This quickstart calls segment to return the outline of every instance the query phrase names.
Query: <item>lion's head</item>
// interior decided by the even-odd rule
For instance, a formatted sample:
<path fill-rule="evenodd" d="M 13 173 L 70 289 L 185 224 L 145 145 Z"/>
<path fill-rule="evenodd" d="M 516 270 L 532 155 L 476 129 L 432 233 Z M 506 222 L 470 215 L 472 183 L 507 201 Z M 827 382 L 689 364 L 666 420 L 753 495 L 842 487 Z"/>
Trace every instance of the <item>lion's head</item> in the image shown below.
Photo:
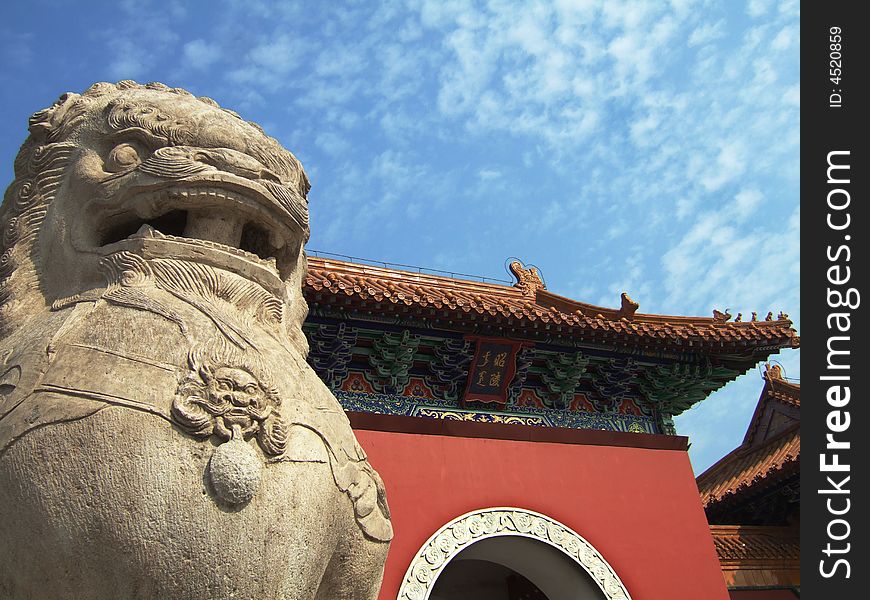
<path fill-rule="evenodd" d="M 255 354 L 241 353 L 218 337 L 206 347 L 199 346 L 192 349 L 188 356 L 189 375 L 179 384 L 172 407 L 173 421 L 189 434 L 205 439 L 214 435 L 223 440 L 256 438 L 264 453 L 270 456 L 280 455 L 286 449 L 286 424 L 279 412 L 281 401 L 277 389 L 273 386 L 269 370 L 260 362 Z"/>
<path fill-rule="evenodd" d="M 291 321 L 299 325 L 306 311 L 300 288 L 305 269 L 302 247 L 308 236 L 307 195 L 310 185 L 299 161 L 259 127 L 211 101 L 159 83 L 143 85 L 125 81 L 117 84 L 97 83 L 81 94 L 66 94 L 30 119 L 30 134 L 15 160 L 15 179 L 7 190 L 0 214 L 0 334 L 8 334 L 30 316 L 48 309 L 54 301 L 105 285 L 100 265 L 118 253 L 132 253 L 147 259 L 177 258 L 238 275 L 271 293 L 285 304 Z"/>

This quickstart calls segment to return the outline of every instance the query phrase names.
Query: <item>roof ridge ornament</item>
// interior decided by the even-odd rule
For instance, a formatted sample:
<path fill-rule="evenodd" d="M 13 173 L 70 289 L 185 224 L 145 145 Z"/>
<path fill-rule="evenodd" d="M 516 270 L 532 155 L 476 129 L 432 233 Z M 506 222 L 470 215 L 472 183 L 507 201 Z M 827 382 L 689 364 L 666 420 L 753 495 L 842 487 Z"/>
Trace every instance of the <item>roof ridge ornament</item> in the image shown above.
<path fill-rule="evenodd" d="M 621 305 L 619 311 L 619 316 L 632 320 L 639 307 L 639 303 L 635 301 L 629 296 L 627 292 L 622 292 L 620 297 L 621 301 Z"/>
<path fill-rule="evenodd" d="M 714 309 L 713 312 L 713 317 L 714 321 L 723 323 L 729 321 L 731 318 L 730 309 L 726 308 L 724 313 L 718 310 Z"/>
<path fill-rule="evenodd" d="M 785 380 L 782 372 L 782 368 L 780 365 L 773 363 L 766 363 L 765 365 L 764 378 L 769 381 L 780 380 Z"/>
<path fill-rule="evenodd" d="M 526 297 L 534 298 L 538 290 L 547 288 L 538 270 L 534 265 L 527 268 L 518 260 L 513 260 L 509 265 L 510 270 L 516 279 L 514 287 L 519 288 Z"/>

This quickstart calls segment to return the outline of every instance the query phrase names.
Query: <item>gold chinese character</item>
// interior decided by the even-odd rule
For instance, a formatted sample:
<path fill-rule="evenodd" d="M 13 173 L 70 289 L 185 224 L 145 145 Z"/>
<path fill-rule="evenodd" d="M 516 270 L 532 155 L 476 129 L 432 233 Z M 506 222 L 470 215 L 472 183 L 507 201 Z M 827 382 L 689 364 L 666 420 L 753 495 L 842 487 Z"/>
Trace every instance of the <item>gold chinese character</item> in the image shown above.
<path fill-rule="evenodd" d="M 496 367 L 504 367 L 505 365 L 507 352 L 504 352 L 497 354 L 492 364 Z"/>
<path fill-rule="evenodd" d="M 484 355 L 482 357 L 482 361 L 476 366 L 480 367 L 488 366 L 489 358 L 491 354 L 491 352 L 490 351 L 486 351 Z"/>
<path fill-rule="evenodd" d="M 501 377 L 501 373 L 497 372 L 490 376 L 489 382 L 489 386 L 498 386 L 500 383 Z"/>
<path fill-rule="evenodd" d="M 487 371 L 481 371 L 479 374 L 478 380 L 476 385 L 481 386 L 486 386 L 485 379 Z"/>

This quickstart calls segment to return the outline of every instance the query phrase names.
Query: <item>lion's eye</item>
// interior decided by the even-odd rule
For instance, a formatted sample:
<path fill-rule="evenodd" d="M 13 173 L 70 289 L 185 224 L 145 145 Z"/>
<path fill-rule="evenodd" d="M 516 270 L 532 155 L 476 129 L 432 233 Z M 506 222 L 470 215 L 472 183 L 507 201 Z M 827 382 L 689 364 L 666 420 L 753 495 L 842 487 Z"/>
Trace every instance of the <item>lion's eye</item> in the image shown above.
<path fill-rule="evenodd" d="M 139 149 L 135 145 L 128 143 L 122 143 L 114 147 L 106 160 L 104 169 L 108 172 L 117 172 L 130 169 L 138 165 L 142 161 Z"/>
<path fill-rule="evenodd" d="M 247 386 L 246 386 L 244 391 L 248 394 L 254 395 L 257 391 L 257 387 L 255 385 L 251 384 Z"/>

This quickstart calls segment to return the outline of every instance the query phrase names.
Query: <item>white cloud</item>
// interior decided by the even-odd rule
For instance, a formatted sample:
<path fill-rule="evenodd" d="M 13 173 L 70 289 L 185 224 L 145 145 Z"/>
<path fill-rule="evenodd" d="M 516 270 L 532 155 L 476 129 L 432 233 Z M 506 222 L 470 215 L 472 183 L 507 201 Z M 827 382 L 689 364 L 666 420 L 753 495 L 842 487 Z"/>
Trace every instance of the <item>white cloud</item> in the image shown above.
<path fill-rule="evenodd" d="M 708 314 L 712 308 L 731 308 L 742 311 L 746 315 L 755 310 L 761 314 L 767 310 L 795 309 L 799 307 L 799 278 L 797 271 L 800 260 L 799 209 L 795 209 L 787 221 L 775 229 L 739 231 L 732 226 L 733 211 L 724 206 L 722 212 L 701 214 L 691 229 L 663 256 L 662 264 L 667 276 L 665 280 L 669 303 L 684 310 Z M 746 202 L 755 202 L 752 192 L 748 192 L 750 199 Z"/>
<path fill-rule="evenodd" d="M 704 45 L 722 38 L 725 34 L 724 30 L 725 26 L 724 20 L 720 20 L 714 23 L 705 23 L 695 28 L 691 33 L 688 40 L 688 46 L 694 46 Z"/>
<path fill-rule="evenodd" d="M 782 98 L 785 103 L 794 107 L 800 108 L 800 87 L 799 83 L 794 85 L 790 86 L 785 90 Z"/>
<path fill-rule="evenodd" d="M 138 2 L 126 1 L 119 6 L 124 17 L 113 21 L 111 27 L 101 30 L 97 35 L 105 40 L 106 48 L 103 54 L 107 59 L 107 69 L 110 76 L 117 79 L 135 79 L 144 80 L 157 78 L 157 65 L 175 49 L 179 36 L 176 30 L 174 17 L 184 8 L 176 3 L 172 3 L 166 7 L 156 5 L 150 0 L 142 0 Z"/>
<path fill-rule="evenodd" d="M 120 80 L 125 79 L 142 79 L 150 67 L 150 62 L 146 56 L 142 53 L 140 48 L 134 46 L 129 44 L 119 44 L 117 47 L 118 52 L 108 67 L 109 72 L 113 78 Z"/>
<path fill-rule="evenodd" d="M 395 112 L 385 112 L 380 120 L 381 129 L 388 138 L 396 142 L 402 143 L 409 139 L 421 130 L 422 125 L 419 120 L 415 120 L 409 115 L 405 113 Z"/>
<path fill-rule="evenodd" d="M 36 40 L 36 36 L 32 33 L 19 31 L 13 31 L 3 26 L 0 30 L 0 48 L 2 48 L 2 57 L 4 64 L 10 67 L 22 68 L 30 65 L 34 56 L 34 52 L 33 45 Z"/>
<path fill-rule="evenodd" d="M 602 6 L 602 14 L 605 27 L 630 30 L 648 29 L 647 25 L 657 10 L 661 8 L 661 4 L 652 1 L 642 0 L 615 0 L 604 2 Z"/>
<path fill-rule="evenodd" d="M 262 41 L 249 52 L 248 57 L 251 63 L 264 70 L 284 74 L 297 67 L 306 51 L 306 47 L 303 41 L 289 35 L 283 35 L 276 38 Z"/>
<path fill-rule="evenodd" d="M 316 74 L 322 77 L 351 77 L 359 73 L 367 67 L 367 53 L 365 47 L 336 44 L 321 51 L 315 60 L 313 66 Z"/>
<path fill-rule="evenodd" d="M 762 16 L 769 11 L 772 4 L 772 0 L 749 0 L 747 4 L 747 13 L 752 17 L 757 18 Z"/>
<path fill-rule="evenodd" d="M 249 50 L 240 53 L 239 57 L 233 57 L 225 73 L 226 78 L 234 85 L 242 85 L 246 89 L 254 88 L 269 94 L 299 84 L 293 72 L 305 62 L 309 47 L 302 38 L 284 33 L 274 35 L 264 34 L 260 36 Z"/>
<path fill-rule="evenodd" d="M 344 137 L 334 131 L 322 131 L 315 136 L 315 144 L 320 148 L 329 154 L 335 157 L 340 157 L 348 154 L 350 147 L 349 141 Z"/>
<path fill-rule="evenodd" d="M 762 193 L 758 190 L 754 188 L 743 188 L 735 197 L 735 203 L 734 210 L 736 220 L 743 220 L 750 216 L 754 213 L 764 198 Z"/>
<path fill-rule="evenodd" d="M 788 26 L 781 29 L 771 42 L 771 48 L 778 51 L 788 50 L 799 38 L 799 32 L 797 27 L 793 26 Z"/>
<path fill-rule="evenodd" d="M 728 182 L 740 176 L 746 167 L 746 151 L 744 142 L 739 139 L 734 139 L 719 144 L 717 156 L 714 163 L 710 164 L 702 176 L 701 183 L 707 191 L 717 191 Z"/>
<path fill-rule="evenodd" d="M 186 64 L 192 68 L 200 70 L 206 69 L 221 58 L 221 50 L 219 45 L 215 43 L 210 43 L 202 39 L 196 39 L 184 44 L 183 49 L 183 54 Z"/>
<path fill-rule="evenodd" d="M 618 220 L 612 225 L 607 229 L 606 236 L 608 239 L 612 240 L 622 236 L 628 232 L 630 228 L 628 221 L 624 219 Z"/>
<path fill-rule="evenodd" d="M 546 230 L 554 227 L 560 224 L 564 225 L 567 216 L 565 208 L 561 202 L 554 200 L 547 203 L 547 205 L 537 212 L 538 217 L 535 226 L 541 230 Z"/>

